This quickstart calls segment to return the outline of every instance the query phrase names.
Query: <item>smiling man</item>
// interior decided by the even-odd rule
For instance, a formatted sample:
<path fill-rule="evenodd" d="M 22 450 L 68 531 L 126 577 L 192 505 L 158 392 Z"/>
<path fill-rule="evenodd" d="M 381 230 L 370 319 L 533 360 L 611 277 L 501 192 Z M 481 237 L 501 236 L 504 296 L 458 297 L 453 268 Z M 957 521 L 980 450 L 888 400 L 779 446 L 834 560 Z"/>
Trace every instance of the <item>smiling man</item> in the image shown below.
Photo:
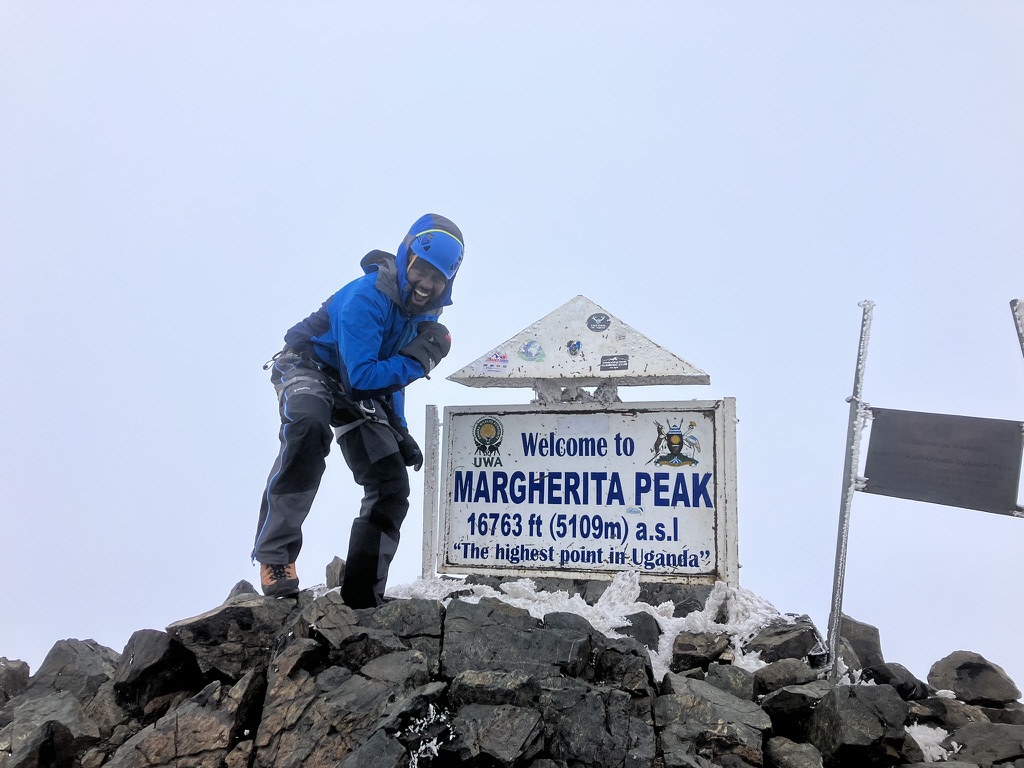
<path fill-rule="evenodd" d="M 400 528 L 409 506 L 408 466 L 420 470 L 424 456 L 408 430 L 404 412 L 404 388 L 413 381 L 426 376 L 448 354 L 451 341 L 447 328 L 437 321 L 444 307 L 452 303 L 452 284 L 463 259 L 464 243 L 460 228 L 443 216 L 428 214 L 415 221 L 395 255 L 373 250 L 360 261 L 365 273 L 326 300 L 318 310 L 284 334 L 285 347 L 267 365 L 280 402 L 280 452 L 272 468 L 262 502 L 252 558 L 260 563 L 263 594 L 280 597 L 299 593 L 296 562 L 302 543 L 301 527 L 315 498 L 334 436 L 364 497 L 353 523 L 342 591 L 343 600 L 353 609 L 382 605 L 388 572 L 399 543 Z"/>

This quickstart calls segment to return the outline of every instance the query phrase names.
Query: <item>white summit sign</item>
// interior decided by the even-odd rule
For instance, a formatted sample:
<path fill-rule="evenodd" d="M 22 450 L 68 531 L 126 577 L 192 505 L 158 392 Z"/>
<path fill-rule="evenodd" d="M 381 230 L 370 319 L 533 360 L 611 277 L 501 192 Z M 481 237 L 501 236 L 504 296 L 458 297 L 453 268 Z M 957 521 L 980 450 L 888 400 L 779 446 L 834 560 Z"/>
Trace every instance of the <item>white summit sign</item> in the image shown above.
<path fill-rule="evenodd" d="M 449 406 L 444 409 L 440 478 L 428 474 L 425 484 L 425 537 L 436 532 L 438 541 L 425 544 L 425 554 L 441 573 L 612 578 L 618 571 L 635 570 L 642 579 L 697 584 L 738 584 L 736 504 L 735 399 L 623 403 L 617 395 L 617 385 L 709 384 L 709 375 L 651 341 L 582 295 L 577 297 L 448 378 L 477 387 L 533 387 L 537 397 L 531 405 Z M 428 468 L 437 468 L 437 446 L 428 442 Z M 428 410 L 428 434 L 437 434 L 436 411 Z"/>

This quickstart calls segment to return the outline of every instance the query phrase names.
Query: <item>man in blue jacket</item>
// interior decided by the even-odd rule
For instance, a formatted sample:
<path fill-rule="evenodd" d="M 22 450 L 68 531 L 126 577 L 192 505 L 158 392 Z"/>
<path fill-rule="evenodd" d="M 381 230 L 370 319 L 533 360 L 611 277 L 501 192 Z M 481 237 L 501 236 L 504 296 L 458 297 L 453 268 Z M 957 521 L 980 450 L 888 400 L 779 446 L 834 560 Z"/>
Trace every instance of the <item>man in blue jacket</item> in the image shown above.
<path fill-rule="evenodd" d="M 353 609 L 382 605 L 388 572 L 399 542 L 400 527 L 409 507 L 410 484 L 407 467 L 422 468 L 423 455 L 408 430 L 404 412 L 404 387 L 427 374 L 451 350 L 448 330 L 437 321 L 444 307 L 452 303 L 452 284 L 463 258 L 464 242 L 460 228 L 443 216 L 428 213 L 415 222 L 394 255 L 374 249 L 360 261 L 365 274 L 349 283 L 325 301 L 321 308 L 285 333 L 285 347 L 273 358 L 271 380 L 278 394 L 281 419 L 280 450 L 264 491 L 252 558 L 260 563 L 263 594 L 280 597 L 297 594 L 299 581 L 294 567 L 302 544 L 301 527 L 319 487 L 333 435 L 364 494 L 358 517 L 353 522 L 342 590 L 343 601 Z"/>

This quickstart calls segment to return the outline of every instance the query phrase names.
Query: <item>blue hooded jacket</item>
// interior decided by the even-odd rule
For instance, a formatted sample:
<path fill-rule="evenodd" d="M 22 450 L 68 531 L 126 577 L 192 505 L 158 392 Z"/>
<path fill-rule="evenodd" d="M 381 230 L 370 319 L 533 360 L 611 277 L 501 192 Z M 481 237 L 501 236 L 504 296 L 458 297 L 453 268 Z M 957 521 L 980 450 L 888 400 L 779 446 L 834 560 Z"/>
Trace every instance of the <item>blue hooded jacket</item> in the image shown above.
<path fill-rule="evenodd" d="M 430 214 L 416 221 L 399 247 L 397 257 L 380 250 L 371 251 L 360 262 L 365 274 L 349 283 L 327 299 L 317 311 L 285 333 L 285 342 L 289 347 L 310 352 L 320 361 L 336 371 L 347 396 L 355 401 L 391 394 L 395 412 L 403 425 L 407 425 L 404 413 L 404 387 L 426 374 L 419 362 L 397 353 L 416 336 L 419 323 L 438 319 L 444 307 L 452 304 L 452 285 L 462 258 L 463 242 L 461 231 L 446 217 Z M 424 259 L 442 271 L 448 279 L 443 292 L 435 306 L 413 316 L 404 306 L 411 289 L 406 278 L 411 253 Z"/>

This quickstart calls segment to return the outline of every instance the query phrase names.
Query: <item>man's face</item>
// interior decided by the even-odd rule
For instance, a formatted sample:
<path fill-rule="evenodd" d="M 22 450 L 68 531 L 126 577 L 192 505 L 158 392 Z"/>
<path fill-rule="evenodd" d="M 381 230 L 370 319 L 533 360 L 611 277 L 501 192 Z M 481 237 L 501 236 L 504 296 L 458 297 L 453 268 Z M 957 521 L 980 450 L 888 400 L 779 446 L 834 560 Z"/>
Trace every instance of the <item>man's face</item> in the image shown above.
<path fill-rule="evenodd" d="M 417 258 L 409 267 L 407 273 L 407 280 L 411 288 L 407 301 L 408 307 L 412 309 L 423 309 L 436 304 L 445 288 L 447 281 L 441 272 L 423 259 Z"/>

